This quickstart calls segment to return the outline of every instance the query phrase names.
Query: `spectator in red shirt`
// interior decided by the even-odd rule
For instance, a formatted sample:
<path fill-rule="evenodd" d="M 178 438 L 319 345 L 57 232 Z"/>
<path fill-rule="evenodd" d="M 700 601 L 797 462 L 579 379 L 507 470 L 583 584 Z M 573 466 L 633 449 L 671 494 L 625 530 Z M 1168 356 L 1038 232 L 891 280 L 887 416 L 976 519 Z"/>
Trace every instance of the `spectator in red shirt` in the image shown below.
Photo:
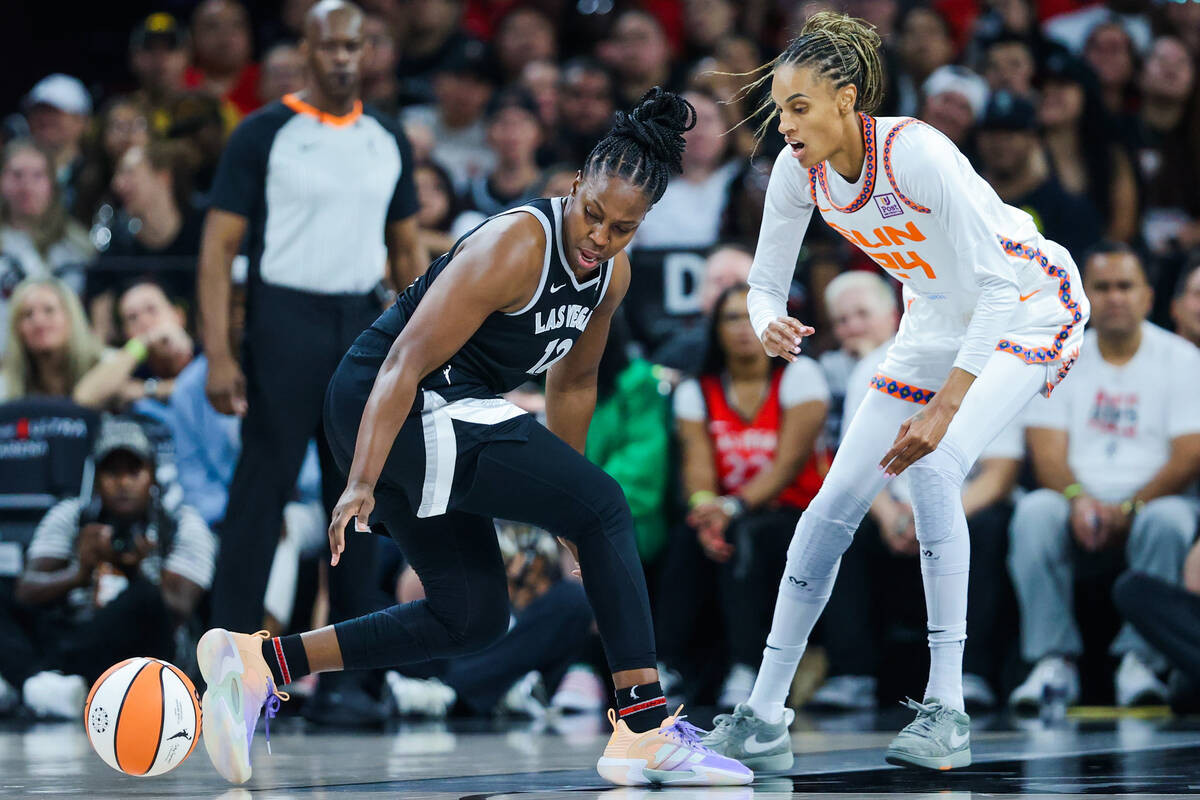
<path fill-rule="evenodd" d="M 189 88 L 203 89 L 231 103 L 242 114 L 247 114 L 260 106 L 258 93 L 259 67 L 253 60 L 251 33 L 247 11 L 244 6 L 234 0 L 205 0 L 195 10 L 192 20 L 192 62 L 185 74 L 185 85 Z"/>

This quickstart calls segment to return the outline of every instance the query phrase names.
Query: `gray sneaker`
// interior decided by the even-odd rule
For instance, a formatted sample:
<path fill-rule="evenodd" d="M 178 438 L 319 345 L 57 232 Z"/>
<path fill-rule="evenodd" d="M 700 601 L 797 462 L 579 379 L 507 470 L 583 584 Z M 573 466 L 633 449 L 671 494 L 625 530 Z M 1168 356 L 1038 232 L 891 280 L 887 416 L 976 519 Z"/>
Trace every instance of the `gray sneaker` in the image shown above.
<path fill-rule="evenodd" d="M 903 704 L 917 712 L 916 718 L 895 737 L 886 751 L 885 758 L 888 763 L 901 766 L 912 766 L 930 769 L 946 770 L 968 766 L 972 760 L 969 741 L 970 719 L 968 715 L 945 706 L 936 698 L 926 698 L 923 704 L 910 699 Z"/>
<path fill-rule="evenodd" d="M 702 739 L 702 743 L 719 754 L 738 760 L 753 771 L 781 771 L 791 769 L 793 758 L 789 728 L 794 718 L 794 712 L 790 709 L 785 709 L 783 720 L 777 723 L 770 723 L 757 718 L 752 708 L 746 704 L 737 704 L 732 714 L 721 714 L 714 718 L 715 728 Z"/>

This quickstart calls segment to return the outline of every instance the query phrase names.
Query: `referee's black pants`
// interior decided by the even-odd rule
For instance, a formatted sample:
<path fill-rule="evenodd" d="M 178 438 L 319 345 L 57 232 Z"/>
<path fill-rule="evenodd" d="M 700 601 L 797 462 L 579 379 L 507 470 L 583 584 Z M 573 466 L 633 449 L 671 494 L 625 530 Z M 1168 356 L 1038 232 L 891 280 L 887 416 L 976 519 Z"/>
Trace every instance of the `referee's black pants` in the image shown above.
<path fill-rule="evenodd" d="M 380 314 L 378 302 L 370 295 L 320 295 L 255 282 L 248 296 L 243 365 L 247 387 L 248 412 L 241 425 L 242 452 L 231 484 L 211 595 L 212 625 L 247 633 L 262 628 L 266 585 L 281 529 L 283 508 L 292 497 L 309 439 L 316 437 L 320 459 L 323 503 L 330 513 L 344 487 L 344 479 L 332 457 L 324 431 L 322 412 L 327 385 L 348 347 Z M 371 548 L 347 548 L 337 568 L 329 571 L 331 623 L 373 611 Z"/>

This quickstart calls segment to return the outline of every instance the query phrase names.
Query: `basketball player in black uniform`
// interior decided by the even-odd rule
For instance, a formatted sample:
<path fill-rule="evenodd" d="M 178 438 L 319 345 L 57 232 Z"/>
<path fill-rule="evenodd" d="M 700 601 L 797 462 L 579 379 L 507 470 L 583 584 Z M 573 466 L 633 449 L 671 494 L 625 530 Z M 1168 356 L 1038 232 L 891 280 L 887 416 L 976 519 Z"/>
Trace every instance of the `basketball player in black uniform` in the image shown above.
<path fill-rule="evenodd" d="M 596 399 L 596 375 L 611 320 L 630 283 L 629 261 L 623 250 L 680 165 L 685 132 L 696 122 L 689 103 L 656 87 L 631 114 L 618 114 L 614 130 L 592 150 L 568 197 L 540 199 L 485 221 L 434 262 L 352 346 L 334 376 L 326 397 L 325 422 L 334 456 L 350 477 L 328 528 L 334 567 L 347 545 L 346 526 L 366 532 L 368 522 L 381 523 L 400 545 L 422 581 L 427 598 L 303 634 L 273 639 L 212 629 L 198 643 L 198 660 L 208 686 L 204 699 L 206 748 L 219 772 L 236 783 L 250 778 L 249 743 L 262 706 L 270 717 L 282 696 L 276 688 L 310 672 L 392 666 L 479 651 L 506 633 L 509 619 L 507 584 L 492 518 L 536 524 L 566 539 L 578 560 L 612 671 L 619 711 L 609 711 L 614 733 L 598 765 L 601 775 L 617 784 L 743 784 L 753 777 L 743 765 L 703 748 L 696 729 L 679 716 L 669 716 L 658 679 L 650 611 L 629 508 L 617 483 L 582 455 Z M 545 372 L 548 428 L 498 396 Z"/>

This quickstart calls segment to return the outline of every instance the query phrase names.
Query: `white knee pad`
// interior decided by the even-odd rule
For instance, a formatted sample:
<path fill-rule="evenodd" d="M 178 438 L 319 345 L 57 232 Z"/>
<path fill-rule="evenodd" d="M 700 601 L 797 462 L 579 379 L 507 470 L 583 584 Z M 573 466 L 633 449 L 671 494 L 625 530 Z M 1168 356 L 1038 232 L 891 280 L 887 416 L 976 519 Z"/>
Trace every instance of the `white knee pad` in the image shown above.
<path fill-rule="evenodd" d="M 912 474 L 909 483 L 912 494 L 917 537 L 920 546 L 923 572 L 929 575 L 946 575 L 966 572 L 969 567 L 969 537 L 961 500 L 961 487 L 969 467 L 959 449 L 950 442 L 943 442 L 939 448 L 913 464 L 906 471 Z"/>
<path fill-rule="evenodd" d="M 841 557 L 852 541 L 856 526 L 849 523 L 830 520 L 817 515 L 810 510 L 803 513 L 789 547 L 785 571 L 780 586 L 780 593 L 803 602 L 824 602 L 829 597 Z"/>

